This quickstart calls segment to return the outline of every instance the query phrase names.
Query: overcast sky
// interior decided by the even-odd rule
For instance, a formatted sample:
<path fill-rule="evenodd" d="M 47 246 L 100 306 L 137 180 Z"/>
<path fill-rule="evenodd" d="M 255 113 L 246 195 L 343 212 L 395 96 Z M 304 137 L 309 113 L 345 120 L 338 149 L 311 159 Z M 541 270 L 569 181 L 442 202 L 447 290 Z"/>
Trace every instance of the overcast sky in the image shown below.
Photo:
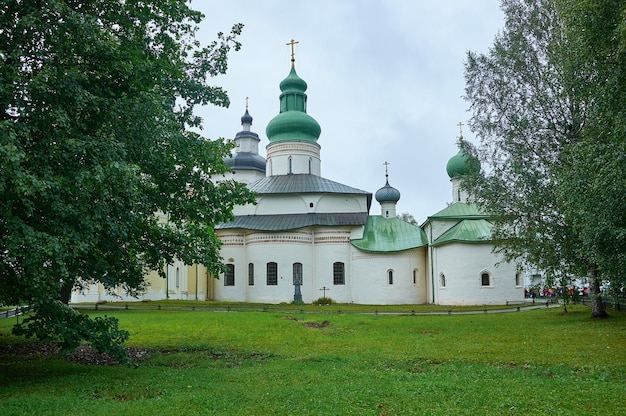
<path fill-rule="evenodd" d="M 261 137 L 259 152 L 263 157 L 268 140 L 264 130 L 267 124 L 279 111 L 279 84 L 289 73 L 291 48 L 286 45 L 292 38 L 299 42 L 295 48 L 297 74 L 308 83 L 308 114 L 317 120 L 323 130 L 318 142 L 321 146 L 322 177 L 373 193 L 385 184 L 385 161 L 389 162 L 389 183 L 402 192 L 397 211 L 411 213 L 420 224 L 451 202 L 451 185 L 445 169 L 447 161 L 457 152 L 458 123 L 469 120 L 468 103 L 462 99 L 465 84 L 463 66 L 467 50 L 486 52 L 504 23 L 498 0 L 302 0 L 192 0 L 192 7 L 206 14 L 198 36 L 204 45 L 213 41 L 219 31 L 228 33 L 233 23 L 243 23 L 242 48 L 230 56 L 228 74 L 212 79 L 212 84 L 221 86 L 228 91 L 232 103 L 228 109 L 211 106 L 200 109 L 197 113 L 204 118 L 204 135 L 212 139 L 220 137 L 230 139 L 241 129 L 240 118 L 245 113 L 245 99 L 249 96 L 249 111 L 254 120 L 251 129 Z M 374 200 L 370 213 L 380 215 L 380 205 Z M 476 141 L 467 127 L 462 133 L 466 140 Z"/>

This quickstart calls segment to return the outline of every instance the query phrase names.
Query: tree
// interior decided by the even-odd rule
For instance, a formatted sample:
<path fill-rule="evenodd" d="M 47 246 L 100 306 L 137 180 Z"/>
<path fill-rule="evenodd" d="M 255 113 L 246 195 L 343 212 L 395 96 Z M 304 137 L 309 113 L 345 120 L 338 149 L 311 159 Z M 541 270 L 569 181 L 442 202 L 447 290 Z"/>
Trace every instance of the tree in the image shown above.
<path fill-rule="evenodd" d="M 409 223 L 414 225 L 418 225 L 418 223 L 414 216 L 412 214 L 408 213 L 402 213 L 397 216 L 397 217 L 402 220 Z"/>
<path fill-rule="evenodd" d="M 573 225 L 582 242 L 580 250 L 591 259 L 606 280 L 610 281 L 613 288 L 623 287 L 626 282 L 626 254 L 623 249 L 626 245 L 626 176 L 624 172 L 626 157 L 626 4 L 618 0 L 604 0 L 584 1 L 560 0 L 557 4 L 565 22 L 567 36 L 571 41 L 574 52 L 570 63 L 572 72 L 579 74 L 587 74 L 588 82 L 581 85 L 588 104 L 586 125 L 582 132 L 580 141 L 566 149 L 564 156 L 566 161 L 560 174 L 562 182 L 558 195 L 566 213 L 572 220 Z"/>
<path fill-rule="evenodd" d="M 554 0 L 502 0 L 502 6 L 505 16 L 505 28 L 496 38 L 488 54 L 468 53 L 466 64 L 466 96 L 473 114 L 469 124 L 480 139 L 480 145 L 475 148 L 466 144 L 466 151 L 480 159 L 483 169 L 465 180 L 464 185 L 474 196 L 477 202 L 495 217 L 494 235 L 498 249 L 509 259 L 520 259 L 545 271 L 556 281 L 565 281 L 572 277 L 587 274 L 590 280 L 592 296 L 592 316 L 603 318 L 606 314 L 600 295 L 599 257 L 589 252 L 588 247 L 598 241 L 581 232 L 582 212 L 575 216 L 571 207 L 574 193 L 580 193 L 573 178 L 567 179 L 564 172 L 580 172 L 582 166 L 576 162 L 573 151 L 586 141 L 595 143 L 599 120 L 595 115 L 594 103 L 602 99 L 602 92 L 589 87 L 597 76 L 591 61 L 582 62 L 580 56 L 580 41 L 572 36 L 571 23 L 574 15 L 564 16 L 565 3 Z M 607 196 L 611 191 L 598 189 Z"/>
<path fill-rule="evenodd" d="M 193 114 L 194 105 L 229 105 L 225 90 L 209 85 L 207 77 L 226 72 L 228 51 L 241 48 L 236 39 L 243 25 L 235 25 L 229 34 L 219 33 L 216 41 L 203 48 L 193 37 L 203 16 L 180 1 L 135 1 L 7 0 L 0 12 L 0 154 L 3 161 L 0 171 L 0 304 L 31 304 L 36 314 L 14 329 L 14 333 L 59 340 L 67 350 L 86 340 L 102 350 L 124 358 L 122 343 L 128 336 L 112 318 L 88 319 L 65 306 L 72 290 L 88 282 L 99 282 L 109 289 L 121 286 L 133 295 L 143 289 L 146 270 L 159 270 L 176 258 L 188 264 L 201 263 L 216 273 L 220 271 L 219 245 L 212 225 L 232 219 L 232 206 L 254 201 L 248 189 L 233 181 L 211 181 L 229 169 L 222 161 L 232 146 L 220 139 L 208 140 L 191 130 L 201 127 L 201 120 Z M 159 221 L 158 212 L 166 214 L 169 221 Z"/>

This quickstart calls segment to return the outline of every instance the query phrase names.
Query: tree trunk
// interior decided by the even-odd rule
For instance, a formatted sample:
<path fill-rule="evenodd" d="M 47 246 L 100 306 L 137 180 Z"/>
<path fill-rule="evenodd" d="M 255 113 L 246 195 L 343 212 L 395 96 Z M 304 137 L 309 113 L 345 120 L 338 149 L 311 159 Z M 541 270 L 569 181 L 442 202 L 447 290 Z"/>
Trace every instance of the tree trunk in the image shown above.
<path fill-rule="evenodd" d="M 71 297 L 71 293 L 73 288 L 73 284 L 64 283 L 61 289 L 59 296 L 59 300 L 63 303 L 67 305 L 69 302 Z"/>
<path fill-rule="evenodd" d="M 602 298 L 602 294 L 600 288 L 600 282 L 598 278 L 598 273 L 596 265 L 589 265 L 588 270 L 588 275 L 590 283 L 590 291 L 592 314 L 592 318 L 604 318 L 608 317 Z"/>

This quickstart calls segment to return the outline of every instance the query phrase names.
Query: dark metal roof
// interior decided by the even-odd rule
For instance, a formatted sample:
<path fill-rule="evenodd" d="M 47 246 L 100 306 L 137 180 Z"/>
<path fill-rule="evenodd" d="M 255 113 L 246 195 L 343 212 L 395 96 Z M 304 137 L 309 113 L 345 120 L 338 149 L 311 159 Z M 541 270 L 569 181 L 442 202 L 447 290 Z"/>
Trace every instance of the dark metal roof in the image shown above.
<path fill-rule="evenodd" d="M 226 158 L 223 162 L 230 167 L 235 170 L 256 170 L 262 172 L 266 172 L 266 163 L 265 159 L 261 156 L 257 154 L 249 152 L 239 152 L 233 157 Z"/>
<path fill-rule="evenodd" d="M 272 215 L 257 215 L 237 216 L 234 221 L 217 225 L 215 229 L 242 229 L 264 231 L 278 231 L 291 230 L 314 226 L 360 226 L 365 224 L 368 216 L 367 212 L 359 213 L 320 213 L 298 214 Z"/>
<path fill-rule="evenodd" d="M 309 193 L 328 193 L 351 194 L 368 195 L 371 200 L 371 193 L 326 179 L 319 176 L 308 174 L 293 174 L 291 175 L 285 175 L 269 176 L 258 180 L 249 185 L 249 189 L 259 194 L 281 194 L 292 193 L 296 194 Z"/>

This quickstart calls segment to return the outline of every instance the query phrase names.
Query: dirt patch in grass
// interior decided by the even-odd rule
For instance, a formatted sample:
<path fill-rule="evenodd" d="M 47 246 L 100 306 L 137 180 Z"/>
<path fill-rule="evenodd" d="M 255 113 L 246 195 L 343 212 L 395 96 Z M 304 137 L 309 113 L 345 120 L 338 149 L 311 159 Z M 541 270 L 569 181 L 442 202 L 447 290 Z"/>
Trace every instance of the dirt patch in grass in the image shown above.
<path fill-rule="evenodd" d="M 310 328 L 315 328 L 317 329 L 326 328 L 330 326 L 330 321 L 326 320 L 325 320 L 321 322 L 307 321 L 300 321 L 298 318 L 294 317 L 286 317 L 283 319 L 290 320 L 296 322 L 298 322 L 303 325 Z"/>
<path fill-rule="evenodd" d="M 26 344 L 17 344 L 0 346 L 0 354 L 5 355 L 30 355 L 46 357 L 55 356 L 60 356 L 60 349 L 57 343 L 28 343 Z M 119 365 L 118 361 L 107 354 L 99 352 L 89 345 L 81 345 L 74 351 L 65 355 L 64 358 L 69 361 L 82 364 L 93 365 Z M 129 347 L 127 350 L 130 361 L 135 362 L 147 357 L 150 353 L 148 349 Z"/>

